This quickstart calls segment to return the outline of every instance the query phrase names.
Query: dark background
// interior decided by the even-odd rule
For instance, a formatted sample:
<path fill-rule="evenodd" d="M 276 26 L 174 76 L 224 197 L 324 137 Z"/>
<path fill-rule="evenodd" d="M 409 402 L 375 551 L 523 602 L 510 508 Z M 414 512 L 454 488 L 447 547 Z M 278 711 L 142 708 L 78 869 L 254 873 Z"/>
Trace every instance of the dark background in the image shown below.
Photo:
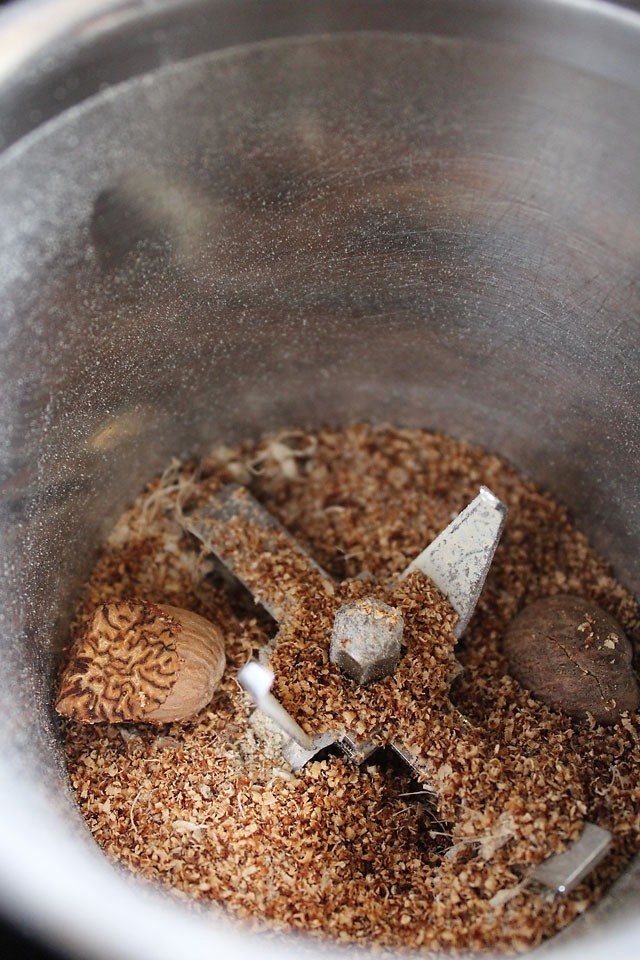
<path fill-rule="evenodd" d="M 60 954 L 49 951 L 17 931 L 14 927 L 7 924 L 4 920 L 0 919 L 0 956 L 5 960 L 10 960 L 15 957 L 21 960 L 69 960 Z M 1 4 L 7 0 L 0 0 Z"/>

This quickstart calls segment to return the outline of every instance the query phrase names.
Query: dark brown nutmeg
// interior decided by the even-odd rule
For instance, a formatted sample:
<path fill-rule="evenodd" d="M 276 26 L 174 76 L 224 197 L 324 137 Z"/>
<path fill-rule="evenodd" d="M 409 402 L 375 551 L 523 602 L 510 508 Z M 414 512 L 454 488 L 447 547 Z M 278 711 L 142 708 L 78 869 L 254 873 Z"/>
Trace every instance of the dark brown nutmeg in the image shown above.
<path fill-rule="evenodd" d="M 551 707 L 576 717 L 584 717 L 590 713 L 600 723 L 615 723 L 625 711 L 635 711 L 640 703 L 640 690 L 632 669 L 632 648 L 619 623 L 595 603 L 575 596 L 559 595 L 538 600 L 525 608 L 510 624 L 504 637 L 504 649 L 512 676 L 535 696 Z"/>
<path fill-rule="evenodd" d="M 158 605 L 139 600 L 123 600 L 99 606 L 82 634 L 70 649 L 68 663 L 62 675 L 55 708 L 61 714 L 83 723 L 128 722 L 163 723 L 190 719 L 209 703 L 224 671 L 225 657 L 223 636 L 217 626 L 199 615 L 169 605 Z"/>

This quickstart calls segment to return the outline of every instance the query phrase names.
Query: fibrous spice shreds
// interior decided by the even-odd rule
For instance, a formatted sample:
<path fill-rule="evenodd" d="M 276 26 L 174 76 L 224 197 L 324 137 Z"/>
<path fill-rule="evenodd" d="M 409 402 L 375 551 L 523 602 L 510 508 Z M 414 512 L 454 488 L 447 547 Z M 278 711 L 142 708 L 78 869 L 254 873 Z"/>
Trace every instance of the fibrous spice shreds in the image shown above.
<path fill-rule="evenodd" d="M 508 675 L 500 637 L 527 602 L 559 593 L 591 598 L 620 621 L 638 653 L 640 622 L 637 605 L 571 523 L 567 511 L 498 457 L 446 437 L 417 430 L 359 425 L 345 429 L 282 433 L 253 443 L 218 449 L 199 464 L 174 462 L 118 522 L 87 585 L 72 631 L 75 635 L 99 603 L 130 596 L 190 609 L 222 625 L 229 667 L 212 702 L 193 722 L 162 727 L 66 726 L 65 743 L 71 782 L 96 840 L 111 857 L 178 892 L 263 926 L 390 948 L 525 950 L 563 927 L 595 902 L 640 847 L 639 720 L 636 712 L 609 726 L 567 716 L 540 703 Z M 294 774 L 272 744 L 261 741 L 248 720 L 253 709 L 235 679 L 239 668 L 273 640 L 276 625 L 177 522 L 230 480 L 245 484 L 335 579 L 335 592 L 312 595 L 283 626 L 270 662 L 278 678 L 274 692 L 308 733 L 339 728 L 386 742 L 396 736 L 422 756 L 429 783 L 417 782 L 382 750 L 359 767 L 338 754 L 315 760 Z M 483 483 L 509 506 L 508 522 L 475 615 L 462 641 L 453 644 L 451 609 L 429 582 L 412 574 L 390 600 L 389 583 L 477 493 Z M 332 617 L 339 604 L 369 594 L 396 604 L 405 621 L 404 652 L 393 676 L 360 688 L 327 660 Z M 525 882 L 528 869 L 579 836 L 585 821 L 595 822 L 613 833 L 612 853 L 571 894 L 555 897 Z M 286 571 L 276 568 L 270 574 L 286 583 Z"/>

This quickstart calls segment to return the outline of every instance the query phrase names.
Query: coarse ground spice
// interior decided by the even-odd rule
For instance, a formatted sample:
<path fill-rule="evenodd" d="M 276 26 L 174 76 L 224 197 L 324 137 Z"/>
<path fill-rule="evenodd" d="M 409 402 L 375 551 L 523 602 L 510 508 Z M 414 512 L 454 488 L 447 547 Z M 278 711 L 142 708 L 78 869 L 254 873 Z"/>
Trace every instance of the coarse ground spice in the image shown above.
<path fill-rule="evenodd" d="M 565 592 L 591 598 L 621 622 L 634 646 L 637 669 L 640 631 L 638 606 L 572 524 L 566 510 L 499 458 L 459 441 L 419 430 L 357 425 L 346 429 L 286 433 L 215 451 L 200 464 L 174 462 L 118 522 L 87 585 L 72 631 L 74 637 L 99 603 L 130 596 L 190 609 L 222 625 L 229 666 L 213 701 L 192 723 L 153 727 L 65 725 L 65 745 L 71 782 L 94 837 L 111 857 L 182 895 L 223 907 L 232 915 L 275 930 L 297 929 L 342 941 L 402 948 L 522 951 L 557 931 L 594 903 L 640 847 L 639 718 L 636 712 L 607 727 L 550 710 L 508 676 L 500 639 L 514 615 L 533 599 Z M 241 482 L 280 520 L 336 582 L 300 590 L 273 646 L 277 626 L 180 526 L 180 515 L 196 510 L 228 481 Z M 454 644 L 452 609 L 429 581 L 417 574 L 394 584 L 396 576 L 475 495 L 483 483 L 509 506 L 508 522 L 475 615 L 462 641 Z M 235 679 L 238 668 L 271 644 L 276 695 L 307 731 L 344 730 L 364 738 L 373 733 L 382 745 L 395 737 L 422 757 L 421 784 L 383 749 L 359 767 L 337 754 L 312 761 L 294 774 L 271 741 L 263 744 L 248 721 L 252 708 Z M 399 607 L 405 622 L 404 653 L 394 675 L 362 689 L 327 662 L 332 617 L 339 604 L 370 594 Z M 613 832 L 612 853 L 572 894 L 555 897 L 525 882 L 528 868 L 578 836 L 586 819 Z M 268 556 L 264 570 L 273 590 L 287 583 L 286 561 L 269 568 Z"/>

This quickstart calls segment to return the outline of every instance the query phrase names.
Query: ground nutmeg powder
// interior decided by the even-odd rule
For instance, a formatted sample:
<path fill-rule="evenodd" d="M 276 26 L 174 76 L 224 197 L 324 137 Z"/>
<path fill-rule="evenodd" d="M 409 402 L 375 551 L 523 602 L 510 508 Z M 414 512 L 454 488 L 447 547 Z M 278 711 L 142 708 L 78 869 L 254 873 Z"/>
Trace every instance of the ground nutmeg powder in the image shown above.
<path fill-rule="evenodd" d="M 636 671 L 640 646 L 640 618 L 637 604 L 571 522 L 568 511 L 498 457 L 442 435 L 414 429 L 359 424 L 342 429 L 284 432 L 217 450 L 200 462 L 173 462 L 119 520 L 88 580 L 71 630 L 74 638 L 100 603 L 134 597 L 191 610 L 219 624 L 224 635 L 228 668 L 211 704 L 188 724 L 121 726 L 65 723 L 65 747 L 71 783 L 90 830 L 110 858 L 208 909 L 220 909 L 261 929 L 292 931 L 388 949 L 524 951 L 564 927 L 597 900 L 640 847 L 640 718 L 631 712 L 608 726 L 550 709 L 510 676 L 501 640 L 512 619 L 532 600 L 570 593 L 596 602 L 621 623 L 634 647 Z M 309 734 L 338 727 L 378 737 L 382 748 L 360 766 L 331 751 L 293 772 L 273 742 L 263 740 L 249 722 L 253 707 L 235 679 L 239 668 L 273 641 L 277 625 L 179 523 L 181 514 L 196 509 L 231 480 L 245 485 L 335 579 L 335 594 L 318 595 L 282 628 L 270 660 L 277 679 L 273 692 Z M 408 576 L 393 598 L 406 624 L 403 655 L 393 676 L 360 688 L 328 661 L 330 626 L 336 606 L 365 595 L 388 599 L 389 583 L 475 496 L 483 483 L 509 506 L 506 528 L 473 619 L 461 641 L 453 641 L 451 611 L 444 597 L 421 575 Z M 572 893 L 559 897 L 526 882 L 530 868 L 578 837 L 587 820 L 613 833 L 612 852 Z M 420 782 L 384 746 L 395 736 L 419 752 L 429 773 Z M 275 567 L 270 575 L 286 586 L 287 571 Z"/>

